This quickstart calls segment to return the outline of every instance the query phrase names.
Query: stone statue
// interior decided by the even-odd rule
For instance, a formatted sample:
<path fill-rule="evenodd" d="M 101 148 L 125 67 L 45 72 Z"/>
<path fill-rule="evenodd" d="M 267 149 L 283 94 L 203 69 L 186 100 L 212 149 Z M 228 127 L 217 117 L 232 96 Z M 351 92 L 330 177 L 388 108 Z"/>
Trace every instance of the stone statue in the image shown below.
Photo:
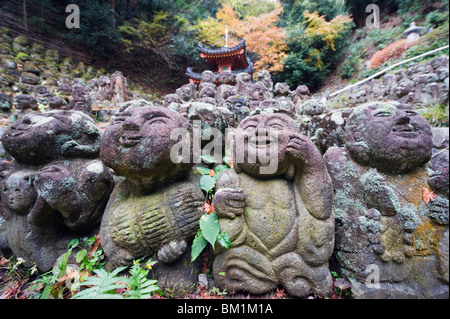
<path fill-rule="evenodd" d="M 176 94 L 180 97 L 183 102 L 187 102 L 192 101 L 195 97 L 196 90 L 195 89 L 195 85 L 191 83 L 190 83 L 182 86 L 176 90 Z"/>
<path fill-rule="evenodd" d="M 267 99 L 271 99 L 272 98 L 272 94 L 263 83 L 259 82 L 252 84 L 248 87 L 248 94 L 249 100 L 248 104 L 250 109 L 253 110 L 257 109 L 261 102 Z"/>
<path fill-rule="evenodd" d="M 201 138 L 201 143 L 202 147 L 206 146 L 207 144 L 217 138 L 217 141 L 225 135 L 225 128 L 228 127 L 230 119 L 227 118 L 227 114 L 223 112 L 223 108 L 216 107 L 214 104 L 198 102 L 193 102 L 189 104 L 187 119 L 191 125 L 199 125 L 200 133 L 198 138 Z M 220 130 L 221 136 L 217 136 L 218 131 Z M 199 121 L 196 124 L 195 121 Z M 220 144 L 220 148 L 221 146 L 224 144 Z"/>
<path fill-rule="evenodd" d="M 217 89 L 217 93 L 216 98 L 217 102 L 217 106 L 222 106 L 229 97 L 234 96 L 237 94 L 237 91 L 235 86 L 227 84 L 221 84 Z"/>
<path fill-rule="evenodd" d="M 72 90 L 72 95 L 73 99 L 70 104 L 70 108 L 74 110 L 75 111 L 79 111 L 84 113 L 88 115 L 88 116 L 92 114 L 92 103 L 91 99 L 89 95 L 89 92 L 86 86 L 78 83 L 73 85 Z"/>
<path fill-rule="evenodd" d="M 305 85 L 300 85 L 290 94 L 293 100 L 293 103 L 296 104 L 300 103 L 305 100 L 309 99 L 311 94 L 310 93 L 309 88 Z"/>
<path fill-rule="evenodd" d="M 92 119 L 82 113 L 74 111 L 53 111 L 46 113 L 29 114 L 9 126 L 2 137 L 4 149 L 15 158 L 3 180 L 1 188 L 4 207 L 3 214 L 8 224 L 8 242 L 15 255 L 26 259 L 26 265 L 31 267 L 34 261 L 41 271 L 48 271 L 60 255 L 66 251 L 68 242 L 73 239 L 92 234 L 99 222 L 113 185 L 112 173 L 97 159 L 100 143 L 101 134 Z"/>
<path fill-rule="evenodd" d="M 270 73 L 266 70 L 262 70 L 257 73 L 257 81 L 262 83 L 269 91 L 272 91 L 273 89 L 273 84 Z"/>
<path fill-rule="evenodd" d="M 199 98 L 211 98 L 215 99 L 217 91 L 217 88 L 215 84 L 214 83 L 204 82 L 206 83 L 201 83 L 199 89 L 200 89 L 199 94 Z"/>
<path fill-rule="evenodd" d="M 251 75 L 245 72 L 242 72 L 236 75 L 236 85 L 237 93 L 242 96 L 243 96 L 247 95 L 247 91 L 250 84 L 252 84 L 252 79 Z"/>
<path fill-rule="evenodd" d="M 312 293 L 326 297 L 331 291 L 332 281 L 328 266 L 328 262 L 333 250 L 334 220 L 332 210 L 333 193 L 331 179 L 319 152 L 312 142 L 300 134 L 298 126 L 288 114 L 268 112 L 263 111 L 243 119 L 236 132 L 234 144 L 234 169 L 227 170 L 218 179 L 213 203 L 220 222 L 221 230 L 230 236 L 231 244 L 228 250 L 216 246 L 213 268 L 215 281 L 218 287 L 233 292 L 242 290 L 258 294 L 275 289 L 280 283 L 289 294 L 296 296 L 305 296 Z M 276 165 L 271 172 L 263 170 L 268 167 L 261 154 L 267 155 L 272 149 L 273 144 L 279 147 L 275 151 Z M 272 135 L 256 134 L 257 130 L 266 133 L 277 130 L 278 140 L 274 139 Z M 239 154 L 243 155 L 243 161 L 239 160 Z"/>
<path fill-rule="evenodd" d="M 215 75 L 212 71 L 208 70 L 206 70 L 202 72 L 201 81 L 203 83 L 210 83 L 215 84 L 216 80 L 217 80 Z"/>
<path fill-rule="evenodd" d="M 183 102 L 180 97 L 176 94 L 167 94 L 164 98 L 164 99 L 163 103 L 164 107 L 168 107 L 173 103 L 178 104 L 182 104 Z"/>
<path fill-rule="evenodd" d="M 199 228 L 199 219 L 202 214 L 203 195 L 195 176 L 191 173 L 192 161 L 188 158 L 186 163 L 178 162 L 180 155 L 171 153 L 174 144 L 190 148 L 190 136 L 181 135 L 171 139 L 172 131 L 180 128 L 190 132 L 191 127 L 188 121 L 180 114 L 167 108 L 139 103 L 135 107 L 131 101 L 126 106 L 121 108 L 105 131 L 101 143 L 100 155 L 104 163 L 125 179 L 117 184 L 111 195 L 102 220 L 100 236 L 103 248 L 112 267 L 131 264 L 133 260 L 157 256 L 159 261 L 169 264 L 174 262 L 188 251 L 188 246 Z"/>
<path fill-rule="evenodd" d="M 247 104 L 247 100 L 245 98 L 238 95 L 234 95 L 227 98 L 222 105 L 223 107 L 228 109 L 232 115 L 234 119 L 233 124 L 230 123 L 233 121 L 228 121 L 230 125 L 234 127 L 237 124 L 250 114 L 250 110 Z"/>
<path fill-rule="evenodd" d="M 431 187 L 425 165 L 431 157 L 432 140 L 431 129 L 426 119 L 415 111 L 393 102 L 369 102 L 354 109 L 345 124 L 345 147 L 332 147 L 325 153 L 324 158 L 333 181 L 335 191 L 334 210 L 336 221 L 336 242 L 335 255 L 342 274 L 348 277 L 353 283 L 352 291 L 355 298 L 448 298 L 448 198 L 439 197 L 428 200 L 426 195 Z"/>
<path fill-rule="evenodd" d="M 233 73 L 230 71 L 222 71 L 218 76 L 218 80 L 220 85 L 224 85 L 222 84 L 229 85 L 234 85 L 235 81 L 235 79 Z"/>

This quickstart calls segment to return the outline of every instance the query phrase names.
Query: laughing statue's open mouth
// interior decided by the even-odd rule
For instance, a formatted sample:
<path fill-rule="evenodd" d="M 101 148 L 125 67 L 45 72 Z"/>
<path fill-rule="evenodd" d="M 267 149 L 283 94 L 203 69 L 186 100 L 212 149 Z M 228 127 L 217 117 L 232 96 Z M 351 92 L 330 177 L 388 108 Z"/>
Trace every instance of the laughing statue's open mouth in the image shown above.
<path fill-rule="evenodd" d="M 140 135 L 125 134 L 120 137 L 119 141 L 123 146 L 128 147 L 132 147 L 138 144 L 139 144 L 142 139 L 142 136 Z"/>
<path fill-rule="evenodd" d="M 19 125 L 21 126 L 13 127 L 12 127 L 11 131 L 7 134 L 12 137 L 17 137 L 29 131 L 31 129 L 27 126 Z"/>
<path fill-rule="evenodd" d="M 403 137 L 409 138 L 416 137 L 418 133 L 418 128 L 408 123 L 409 124 L 398 124 L 394 126 L 393 131 L 394 134 Z"/>

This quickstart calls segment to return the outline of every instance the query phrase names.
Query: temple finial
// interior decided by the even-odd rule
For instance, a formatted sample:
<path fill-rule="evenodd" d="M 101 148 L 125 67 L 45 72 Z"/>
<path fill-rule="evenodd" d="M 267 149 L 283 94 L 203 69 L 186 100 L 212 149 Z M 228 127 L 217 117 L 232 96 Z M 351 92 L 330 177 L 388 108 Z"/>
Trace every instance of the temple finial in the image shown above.
<path fill-rule="evenodd" d="M 227 22 L 226 20 L 225 35 L 225 43 L 226 41 L 225 46 L 226 47 L 228 47 L 228 27 Z"/>

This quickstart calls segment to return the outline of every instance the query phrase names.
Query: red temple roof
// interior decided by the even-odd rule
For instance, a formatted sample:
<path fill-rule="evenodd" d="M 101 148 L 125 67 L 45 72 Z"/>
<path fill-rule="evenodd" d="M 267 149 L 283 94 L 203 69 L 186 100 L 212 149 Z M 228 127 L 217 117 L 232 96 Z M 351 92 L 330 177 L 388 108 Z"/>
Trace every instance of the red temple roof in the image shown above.
<path fill-rule="evenodd" d="M 230 71 L 235 75 L 242 72 L 246 72 L 252 74 L 254 71 L 252 62 L 246 55 L 246 42 L 244 37 L 235 47 L 222 47 L 218 48 L 205 46 L 201 43 L 198 44 L 197 49 L 200 53 L 200 56 L 205 59 L 211 69 L 219 71 L 216 74 L 216 78 L 222 71 Z M 201 73 L 193 72 L 191 68 L 188 68 L 186 75 L 190 78 L 191 82 L 199 83 L 201 77 Z"/>

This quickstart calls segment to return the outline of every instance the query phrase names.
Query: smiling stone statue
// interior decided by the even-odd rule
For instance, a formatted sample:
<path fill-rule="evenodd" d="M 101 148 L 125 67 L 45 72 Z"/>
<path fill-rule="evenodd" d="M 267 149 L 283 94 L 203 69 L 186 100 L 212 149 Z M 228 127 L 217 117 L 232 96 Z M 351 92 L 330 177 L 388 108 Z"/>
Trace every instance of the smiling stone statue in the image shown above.
<path fill-rule="evenodd" d="M 298 125 L 291 117 L 283 113 L 260 112 L 243 120 L 238 127 L 235 138 L 234 155 L 234 169 L 227 170 L 219 177 L 213 202 L 220 221 L 221 230 L 230 236 L 231 245 L 228 251 L 216 246 L 215 251 L 216 255 L 213 266 L 215 283 L 221 288 L 225 288 L 229 291 L 247 291 L 253 293 L 263 293 L 275 289 L 280 283 L 288 293 L 297 296 L 305 296 L 312 293 L 323 296 L 330 294 L 332 282 L 327 263 L 333 251 L 334 220 L 332 210 L 333 193 L 331 180 L 321 156 L 313 143 L 299 133 Z M 275 157 L 275 164 L 266 158 L 271 152 Z"/>
<path fill-rule="evenodd" d="M 137 259 L 157 256 L 158 260 L 168 264 L 173 263 L 187 251 L 189 243 L 197 233 L 199 219 L 202 214 L 203 194 L 191 171 L 192 163 L 175 163 L 171 155 L 171 149 L 177 143 L 190 147 L 190 136 L 182 136 L 177 139 L 171 139 L 172 131 L 179 128 L 190 130 L 190 124 L 181 114 L 166 108 L 132 100 L 120 108 L 113 121 L 106 129 L 102 139 L 100 153 L 104 163 L 126 179 L 116 185 L 105 210 L 100 235 L 103 247 L 112 267 L 128 265 Z"/>
<path fill-rule="evenodd" d="M 425 164 L 431 159 L 432 139 L 431 129 L 425 118 L 412 109 L 406 108 L 396 102 L 370 102 L 357 107 L 348 118 L 345 128 L 345 147 L 332 147 L 325 153 L 324 158 L 333 181 L 335 192 L 334 210 L 336 221 L 336 243 L 335 254 L 341 272 L 353 282 L 353 295 L 357 298 L 442 298 L 448 295 L 448 196 L 439 196 L 430 200 L 424 195 L 432 188 Z"/>

